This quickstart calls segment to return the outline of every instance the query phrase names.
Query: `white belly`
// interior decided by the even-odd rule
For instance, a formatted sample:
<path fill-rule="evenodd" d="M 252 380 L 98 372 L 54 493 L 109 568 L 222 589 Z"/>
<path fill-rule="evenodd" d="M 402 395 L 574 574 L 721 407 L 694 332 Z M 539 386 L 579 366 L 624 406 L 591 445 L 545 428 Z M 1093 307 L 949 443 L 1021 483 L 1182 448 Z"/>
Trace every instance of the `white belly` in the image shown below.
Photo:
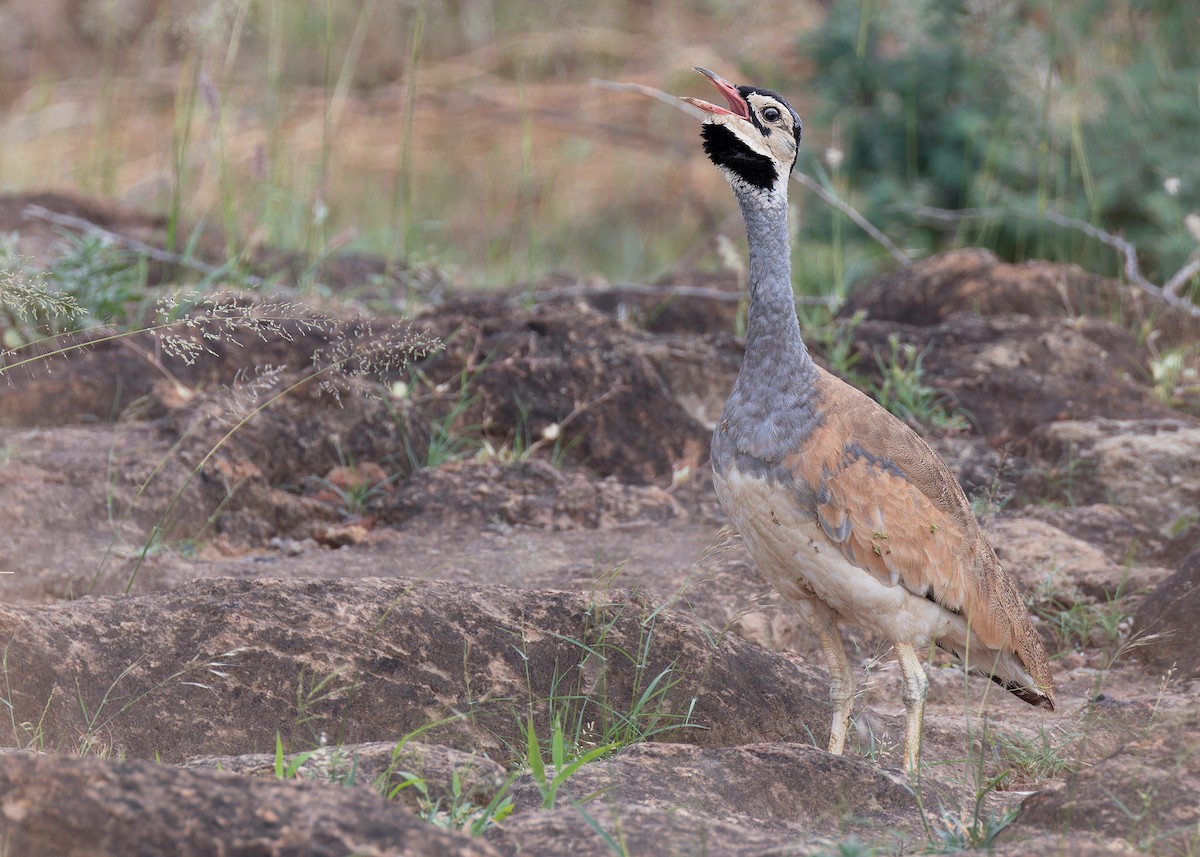
<path fill-rule="evenodd" d="M 890 641 L 902 640 L 923 648 L 940 637 L 962 635 L 961 620 L 934 602 L 913 594 L 899 584 L 889 585 L 849 561 L 836 544 L 829 540 L 812 510 L 803 509 L 786 488 L 760 478 L 748 477 L 734 468 L 715 481 L 718 496 L 766 579 L 808 619 L 815 599 L 834 611 L 839 618 Z"/>

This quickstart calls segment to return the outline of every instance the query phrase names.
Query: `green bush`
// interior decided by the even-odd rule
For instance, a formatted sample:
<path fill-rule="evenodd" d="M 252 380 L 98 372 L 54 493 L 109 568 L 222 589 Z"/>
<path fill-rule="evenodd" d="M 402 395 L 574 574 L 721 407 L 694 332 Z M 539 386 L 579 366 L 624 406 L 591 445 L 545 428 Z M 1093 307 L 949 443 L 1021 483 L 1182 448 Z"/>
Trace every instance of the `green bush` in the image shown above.
<path fill-rule="evenodd" d="M 831 146 L 841 153 L 840 163 L 809 147 L 801 166 L 820 173 L 823 159 L 842 193 L 903 247 L 921 254 L 953 244 L 989 247 L 1008 260 L 1036 257 L 1077 263 L 1115 275 L 1121 267 L 1115 252 L 1081 233 L 1044 222 L 1036 214 L 1049 209 L 1125 236 L 1138 247 L 1144 274 L 1160 283 L 1181 267 L 1198 246 L 1183 224 L 1186 214 L 1200 211 L 1200 175 L 1197 170 L 1200 127 L 1200 24 L 1193 7 L 1157 0 L 1030 2 L 1015 4 L 913 0 L 835 0 L 823 25 L 800 41 L 800 49 L 812 63 L 814 87 L 823 106 L 813 125 L 827 125 Z M 922 215 L 915 207 L 1005 209 L 980 218 L 949 220 Z M 830 235 L 838 213 L 822 209 L 805 218 L 810 236 Z"/>

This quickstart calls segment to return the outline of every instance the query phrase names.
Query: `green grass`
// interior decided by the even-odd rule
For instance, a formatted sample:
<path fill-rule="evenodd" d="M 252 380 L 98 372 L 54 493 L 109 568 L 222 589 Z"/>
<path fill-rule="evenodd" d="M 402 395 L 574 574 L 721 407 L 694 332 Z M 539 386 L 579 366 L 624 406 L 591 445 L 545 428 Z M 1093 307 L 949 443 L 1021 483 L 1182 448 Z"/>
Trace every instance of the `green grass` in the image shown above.
<path fill-rule="evenodd" d="M 340 443 L 335 443 L 335 450 L 339 463 L 345 475 L 345 485 L 338 484 L 323 477 L 309 476 L 307 482 L 311 485 L 334 496 L 337 500 L 340 514 L 348 518 L 359 517 L 378 510 L 389 497 L 391 487 L 402 475 L 398 471 L 378 480 L 367 478 L 367 471 L 361 469 L 355 465 L 353 456 L 343 452 Z"/>
<path fill-rule="evenodd" d="M 430 469 L 473 455 L 482 447 L 481 426 L 466 424 L 464 420 L 479 398 L 471 386 L 474 379 L 490 360 L 490 355 L 474 366 L 464 366 L 454 382 L 436 383 L 415 367 L 410 372 L 410 380 L 403 385 L 403 401 L 429 416 L 422 424 L 412 425 L 399 413 L 395 417 L 404 427 L 403 435 L 404 451 L 408 467 L 413 470 Z"/>
<path fill-rule="evenodd" d="M 534 783 L 542 797 L 542 808 L 550 810 L 555 808 L 559 790 L 565 782 L 583 766 L 602 757 L 619 748 L 621 744 L 616 742 L 594 746 L 582 752 L 568 750 L 567 740 L 560 722 L 556 720 L 551 731 L 549 763 L 543 756 L 542 742 L 537 735 L 532 717 L 526 723 L 527 750 L 526 764 Z"/>
<path fill-rule="evenodd" d="M 961 815 L 951 812 L 944 812 L 935 820 L 923 854 L 945 854 L 989 849 L 995 839 L 1016 817 L 1018 809 L 998 813 L 986 812 Z"/>
<path fill-rule="evenodd" d="M 1003 784 L 1005 789 L 1027 789 L 1040 787 L 1048 781 L 1063 777 L 1080 769 L 1082 765 L 1076 754 L 1078 736 L 1040 726 L 1034 736 L 1028 736 L 1017 733 L 1001 733 L 989 728 L 983 733 L 984 752 L 990 755 L 1005 777 Z"/>
<path fill-rule="evenodd" d="M 639 636 L 632 647 L 623 646 L 611 639 L 612 630 L 630 606 L 607 607 L 597 603 L 590 609 L 580 637 L 557 636 L 574 647 L 579 661 L 555 669 L 548 699 L 529 699 L 530 713 L 540 709 L 557 730 L 562 729 L 572 753 L 577 755 L 600 745 L 614 749 L 645 741 L 669 732 L 701 728 L 691 718 L 697 700 L 693 699 L 685 709 L 679 710 L 668 704 L 668 695 L 684 678 L 672 664 L 656 672 L 649 669 L 656 638 L 655 626 L 659 611 L 644 604 L 638 624 Z M 627 698 L 615 697 L 609 687 L 610 660 L 633 669 L 633 677 Z"/>
<path fill-rule="evenodd" d="M 888 353 L 875 355 L 881 380 L 869 384 L 871 394 L 883 407 L 918 431 L 931 431 L 937 433 L 964 431 L 970 426 L 968 420 L 958 408 L 951 394 L 927 385 L 922 362 L 930 346 L 920 351 L 912 344 L 902 345 L 897 334 L 888 337 Z"/>
<path fill-rule="evenodd" d="M 0 655 L 0 676 L 4 685 L 0 705 L 7 713 L 12 745 L 20 749 L 38 752 L 68 752 L 81 756 L 93 755 L 105 757 L 119 755 L 121 749 L 112 745 L 109 729 L 115 721 L 150 697 L 184 685 L 216 693 L 212 680 L 228 678 L 228 669 L 238 666 L 238 658 L 245 650 L 236 649 L 210 657 L 196 656 L 152 684 L 134 691 L 127 689 L 137 679 L 131 679 L 146 659 L 140 658 L 128 664 L 102 689 L 82 687 L 77 680 L 73 695 L 56 686 L 36 716 L 36 720 L 24 719 L 27 713 L 18 711 L 13 692 L 9 655 L 10 641 Z M 71 694 L 82 716 L 83 728 L 69 740 L 60 735 L 47 735 L 47 719 L 58 695 Z"/>
<path fill-rule="evenodd" d="M 292 301 L 245 301 L 232 294 L 172 291 L 157 299 L 149 321 L 134 323 L 136 316 L 96 317 L 146 302 L 144 262 L 127 255 L 112 255 L 102 246 L 82 241 L 50 272 L 32 271 L 24 261 L 9 257 L 0 268 L 0 314 L 12 320 L 6 330 L 7 347 L 0 352 L 0 380 L 19 370 L 31 372 L 41 365 L 110 343 L 126 342 L 162 372 L 185 398 L 193 395 L 163 365 L 158 352 L 190 364 L 216 356 L 215 343 L 236 347 L 243 337 L 290 342 L 297 334 L 317 334 L 327 343 L 311 355 L 311 365 L 286 378 L 279 367 L 263 369 L 259 376 L 234 385 L 225 408 L 225 432 L 202 456 L 178 485 L 147 534 L 124 587 L 129 593 L 146 559 L 168 542 L 199 541 L 235 495 L 241 483 L 231 485 L 197 532 L 180 535 L 175 530 L 185 493 L 213 458 L 247 424 L 282 399 L 310 385 L 338 400 L 345 380 L 366 377 L 385 382 L 411 360 L 441 348 L 441 343 L 400 320 L 377 332 L 369 320 L 344 321 Z M 179 437 L 138 488 L 129 507 L 119 514 L 107 503 L 114 536 L 92 579 L 92 591 L 95 587 L 140 498 L 161 474 L 168 459 L 179 454 L 192 431 L 212 417 L 202 413 Z M 458 441 L 449 428 L 470 402 L 463 397 L 431 434 L 426 465 L 436 465 Z M 377 485 L 342 492 L 348 508 L 372 503 L 381 488 Z M 156 344 L 153 352 L 136 344 L 147 337 Z M 465 375 L 461 395 L 468 396 Z"/>
<path fill-rule="evenodd" d="M 514 812 L 510 790 L 519 779 L 527 778 L 540 795 L 543 810 L 563 806 L 563 788 L 578 772 L 627 746 L 653 740 L 673 731 L 703 728 L 692 719 L 695 698 L 680 711 L 668 706 L 666 696 L 683 678 L 672 666 L 653 673 L 645 666 L 654 658 L 655 638 L 654 627 L 660 611 L 643 604 L 639 624 L 642 630 L 633 649 L 622 648 L 612 638 L 612 632 L 625 607 L 607 614 L 597 605 L 580 638 L 555 637 L 569 643 L 578 661 L 556 664 L 547 697 L 533 695 L 532 688 L 541 682 L 531 672 L 529 656 L 523 657 L 531 692 L 522 715 L 513 709 L 514 732 L 496 736 L 507 749 L 508 777 L 497 788 L 482 796 L 464 788 L 465 770 L 454 770 L 449 784 L 436 783 L 405 765 L 405 747 L 420 737 L 457 722 L 471 722 L 482 706 L 511 705 L 515 700 L 468 700 L 464 710 L 413 730 L 396 741 L 389 766 L 373 782 L 373 788 L 388 800 L 415 793 L 420 816 L 436 826 L 460 830 L 479 837 Z M 282 737 L 277 734 L 273 767 L 276 778 L 291 779 L 310 776 L 354 786 L 356 778 L 349 748 L 327 745 L 317 734 L 310 735 L 316 748 L 288 755 Z M 348 682 L 339 672 L 324 676 L 302 675 L 296 692 L 296 726 L 310 723 L 306 711 L 319 702 L 341 693 Z M 634 678 L 629 697 L 614 696 L 603 676 L 609 659 L 620 659 L 633 667 Z M 602 840 L 617 848 L 621 836 L 600 829 L 581 807 L 597 795 L 588 795 L 570 802 L 596 829 Z M 545 732 L 538 729 L 537 722 L 549 723 Z M 347 693 L 354 693 L 356 684 L 351 681 Z M 328 762 L 332 753 L 341 763 Z M 602 586 L 611 585 L 613 574 Z"/>
<path fill-rule="evenodd" d="M 1127 581 L 1123 579 L 1114 592 L 1106 592 L 1103 602 L 1093 603 L 1076 599 L 1065 604 L 1053 596 L 1046 600 L 1038 600 L 1031 608 L 1050 630 L 1059 654 L 1084 648 L 1098 649 L 1110 664 L 1126 645 L 1131 630 L 1134 608 L 1127 596 Z"/>

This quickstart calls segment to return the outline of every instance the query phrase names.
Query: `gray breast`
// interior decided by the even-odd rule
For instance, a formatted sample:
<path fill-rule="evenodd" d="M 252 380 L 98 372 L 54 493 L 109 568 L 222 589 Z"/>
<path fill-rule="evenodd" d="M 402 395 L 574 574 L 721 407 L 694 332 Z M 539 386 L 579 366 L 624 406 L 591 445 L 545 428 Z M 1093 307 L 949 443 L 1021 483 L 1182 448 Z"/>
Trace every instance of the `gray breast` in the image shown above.
<path fill-rule="evenodd" d="M 793 496 L 801 508 L 816 509 L 816 486 L 810 486 L 798 479 L 783 463 L 784 455 L 792 451 L 780 447 L 774 455 L 765 456 L 749 451 L 750 445 L 741 440 L 736 426 L 723 420 L 714 432 L 710 448 L 711 460 L 715 479 L 722 482 L 734 470 L 750 478 L 761 479 L 784 489 Z"/>

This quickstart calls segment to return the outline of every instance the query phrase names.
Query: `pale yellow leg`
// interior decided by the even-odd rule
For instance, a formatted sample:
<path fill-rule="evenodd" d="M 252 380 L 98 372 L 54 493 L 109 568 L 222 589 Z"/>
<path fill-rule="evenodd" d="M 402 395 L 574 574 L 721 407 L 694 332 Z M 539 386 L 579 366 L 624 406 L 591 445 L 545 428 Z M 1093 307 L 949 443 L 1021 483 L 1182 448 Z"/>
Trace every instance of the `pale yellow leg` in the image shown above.
<path fill-rule="evenodd" d="M 902 698 L 906 709 L 906 724 L 904 742 L 905 769 L 912 780 L 917 778 L 922 736 L 923 711 L 929 682 L 920 659 L 912 645 L 907 643 L 894 643 L 903 682 Z"/>
<path fill-rule="evenodd" d="M 829 752 L 838 755 L 843 754 L 854 695 L 854 677 L 836 621 L 831 620 L 818 629 L 819 638 L 826 657 L 830 679 L 830 698 L 833 711 L 829 748 Z"/>

